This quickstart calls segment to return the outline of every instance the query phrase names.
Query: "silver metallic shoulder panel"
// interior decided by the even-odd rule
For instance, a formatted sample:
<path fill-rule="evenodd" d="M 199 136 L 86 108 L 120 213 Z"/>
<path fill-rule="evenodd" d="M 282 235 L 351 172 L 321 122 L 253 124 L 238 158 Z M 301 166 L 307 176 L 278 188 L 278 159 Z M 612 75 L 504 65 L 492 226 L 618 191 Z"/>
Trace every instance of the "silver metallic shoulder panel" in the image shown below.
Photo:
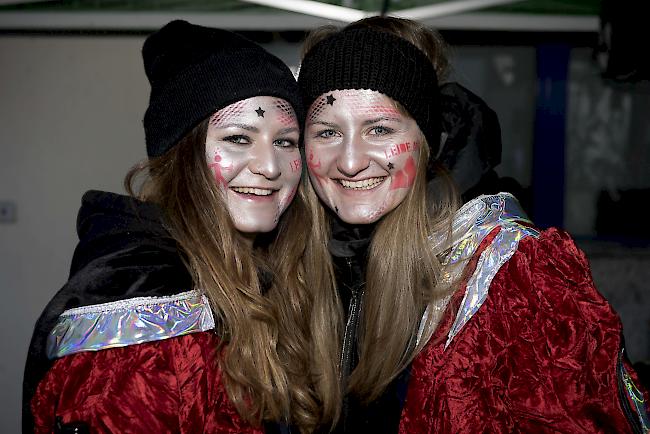
<path fill-rule="evenodd" d="M 198 291 L 193 290 L 168 297 L 142 297 L 95 305 L 81 307 L 65 311 L 60 316 L 57 323 L 48 336 L 47 345 L 47 356 L 52 359 L 84 351 L 95 351 L 109 348 L 120 347 L 160 340 L 192 333 L 214 329 L 214 318 L 207 298 Z"/>
<path fill-rule="evenodd" d="M 487 235 L 499 227 L 499 232 L 481 254 L 474 272 L 468 281 L 464 297 L 447 339 L 446 347 L 477 311 L 486 299 L 492 280 L 502 266 L 516 251 L 520 240 L 529 236 L 538 237 L 540 233 L 535 229 L 527 226 L 532 224 L 515 198 L 509 193 L 501 193 L 494 195 L 481 196 L 465 204 L 457 213 L 452 224 L 451 243 L 447 237 L 431 237 L 435 251 L 443 252 L 443 281 L 449 283 L 459 281 L 466 267 Z M 447 305 L 449 298 L 428 306 L 423 317 L 418 338 L 419 343 L 424 326 L 432 308 L 439 311 Z M 447 250 L 443 247 L 451 245 Z"/>

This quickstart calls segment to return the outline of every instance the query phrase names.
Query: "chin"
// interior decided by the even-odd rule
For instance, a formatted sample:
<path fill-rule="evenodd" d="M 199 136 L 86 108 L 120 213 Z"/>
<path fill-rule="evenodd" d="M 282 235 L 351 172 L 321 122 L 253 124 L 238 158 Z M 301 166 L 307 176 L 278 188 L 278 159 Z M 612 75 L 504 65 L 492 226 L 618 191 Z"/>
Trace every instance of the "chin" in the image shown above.
<path fill-rule="evenodd" d="M 350 224 L 370 224 L 374 223 L 380 219 L 383 215 L 375 215 L 377 216 L 369 215 L 349 214 L 341 213 L 337 215 L 343 222 Z"/>
<path fill-rule="evenodd" d="M 278 223 L 261 224 L 257 222 L 234 222 L 235 229 L 243 234 L 248 235 L 254 235 L 263 233 L 267 233 L 273 231 L 276 227 Z"/>

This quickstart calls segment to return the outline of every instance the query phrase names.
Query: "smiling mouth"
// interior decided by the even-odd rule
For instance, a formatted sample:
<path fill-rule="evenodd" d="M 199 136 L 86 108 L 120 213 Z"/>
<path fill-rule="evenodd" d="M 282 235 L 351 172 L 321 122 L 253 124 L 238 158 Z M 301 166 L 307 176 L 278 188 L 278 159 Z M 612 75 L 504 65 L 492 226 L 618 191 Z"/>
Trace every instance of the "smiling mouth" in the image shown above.
<path fill-rule="evenodd" d="M 376 177 L 363 180 L 359 181 L 350 181 L 343 179 L 339 179 L 335 180 L 345 189 L 354 190 L 369 190 L 374 188 L 381 184 L 386 178 L 385 176 L 383 177 Z"/>
<path fill-rule="evenodd" d="M 259 188 L 247 187 L 231 187 L 229 188 L 237 193 L 255 196 L 268 196 L 274 193 L 277 190 Z"/>

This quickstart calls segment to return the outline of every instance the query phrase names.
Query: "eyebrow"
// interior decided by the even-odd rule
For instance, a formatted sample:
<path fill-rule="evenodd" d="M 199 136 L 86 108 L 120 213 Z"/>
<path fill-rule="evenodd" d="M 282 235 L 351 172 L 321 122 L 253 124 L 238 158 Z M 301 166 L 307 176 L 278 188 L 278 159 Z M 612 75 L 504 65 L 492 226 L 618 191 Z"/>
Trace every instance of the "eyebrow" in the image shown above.
<path fill-rule="evenodd" d="M 333 128 L 337 127 L 339 126 L 335 123 L 328 122 L 320 120 L 316 120 L 318 121 L 313 121 L 308 124 L 309 125 L 321 124 L 322 125 Z"/>
<path fill-rule="evenodd" d="M 229 123 L 224 125 L 218 126 L 217 124 L 216 128 L 220 129 L 224 129 L 232 127 L 235 127 L 243 129 L 247 131 L 258 133 L 259 129 L 253 126 L 245 124 L 237 123 Z"/>
<path fill-rule="evenodd" d="M 383 116 L 376 118 L 367 120 L 363 122 L 363 125 L 369 125 L 382 121 L 382 120 L 387 121 L 394 121 L 399 122 L 401 119 L 393 117 L 389 117 Z"/>
<path fill-rule="evenodd" d="M 382 120 L 387 121 L 392 121 L 399 122 L 402 120 L 399 118 L 383 116 L 381 117 L 375 118 L 367 120 L 362 123 L 364 126 L 373 124 L 382 121 Z M 309 126 L 319 124 L 332 128 L 338 127 L 338 124 L 325 121 L 319 120 L 317 121 L 309 122 L 308 124 Z"/>
<path fill-rule="evenodd" d="M 283 134 L 287 134 L 295 132 L 299 132 L 298 128 L 292 127 L 286 127 L 288 128 L 284 128 L 278 131 L 278 134 L 283 135 Z"/>

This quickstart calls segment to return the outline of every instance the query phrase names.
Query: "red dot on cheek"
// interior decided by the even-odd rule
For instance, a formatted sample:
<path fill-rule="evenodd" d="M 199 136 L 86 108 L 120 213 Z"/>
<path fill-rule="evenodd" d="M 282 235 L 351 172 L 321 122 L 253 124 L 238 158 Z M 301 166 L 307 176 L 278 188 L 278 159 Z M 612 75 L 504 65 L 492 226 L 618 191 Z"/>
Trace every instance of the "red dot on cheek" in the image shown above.
<path fill-rule="evenodd" d="M 220 162 L 222 160 L 221 156 L 217 154 L 216 156 L 215 154 L 214 161 L 216 162 Z"/>

